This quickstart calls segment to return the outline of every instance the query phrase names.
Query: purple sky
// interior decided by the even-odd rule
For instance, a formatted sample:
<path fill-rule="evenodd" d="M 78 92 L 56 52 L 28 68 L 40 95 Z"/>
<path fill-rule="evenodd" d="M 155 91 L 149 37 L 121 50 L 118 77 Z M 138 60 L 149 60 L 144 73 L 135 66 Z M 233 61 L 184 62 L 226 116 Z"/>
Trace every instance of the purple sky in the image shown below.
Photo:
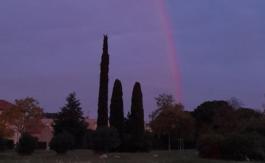
<path fill-rule="evenodd" d="M 115 78 L 121 79 L 124 90 L 125 110 L 130 109 L 130 99 L 133 85 L 135 81 L 141 81 L 143 90 L 146 115 L 155 108 L 154 97 L 161 93 L 169 93 L 175 95 L 175 86 L 177 81 L 173 80 L 168 59 L 167 48 L 165 34 L 161 26 L 160 16 L 153 0 L 97 0 L 93 1 L 77 0 L 2 0 L 0 4 L 0 98 L 12 101 L 17 98 L 31 96 L 35 97 L 46 111 L 58 111 L 65 101 L 65 97 L 72 91 L 76 92 L 82 103 L 84 113 L 96 118 L 99 72 L 99 67 L 102 45 L 102 38 L 104 33 L 109 34 L 110 68 L 110 93 Z M 260 108 L 264 101 L 265 85 L 265 78 L 264 74 L 265 66 L 265 1 L 258 0 L 167 0 L 166 11 L 170 14 L 173 35 L 175 40 L 174 44 L 177 49 L 177 57 L 181 74 L 182 101 L 189 111 L 205 100 L 218 99 L 228 99 L 232 97 L 238 97 L 245 105 Z"/>

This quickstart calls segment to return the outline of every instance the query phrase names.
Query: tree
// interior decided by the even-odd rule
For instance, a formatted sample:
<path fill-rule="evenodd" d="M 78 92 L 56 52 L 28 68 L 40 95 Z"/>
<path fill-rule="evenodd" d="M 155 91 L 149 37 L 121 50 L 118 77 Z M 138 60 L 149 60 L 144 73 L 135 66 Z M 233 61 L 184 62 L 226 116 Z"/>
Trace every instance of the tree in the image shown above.
<path fill-rule="evenodd" d="M 108 37 L 105 35 L 104 34 L 103 51 L 101 60 L 100 71 L 100 80 L 99 87 L 98 106 L 98 113 L 97 126 L 100 127 L 108 126 L 108 81 L 109 63 L 108 44 Z"/>
<path fill-rule="evenodd" d="M 43 115 L 43 111 L 39 104 L 34 98 L 28 97 L 26 97 L 28 98 L 15 100 L 15 105 L 14 105 L 9 109 L 5 109 L 2 113 L 3 120 L 7 122 L 9 126 L 13 129 L 20 135 L 17 136 L 19 136 L 23 133 L 38 134 L 41 130 L 44 124 L 43 124 L 41 120 Z"/>
<path fill-rule="evenodd" d="M 152 120 L 156 118 L 163 109 L 173 106 L 174 102 L 173 96 L 172 95 L 164 94 L 160 94 L 159 96 L 155 98 L 157 107 L 158 108 L 149 115 L 149 116 L 151 119 Z"/>
<path fill-rule="evenodd" d="M 70 93 L 68 97 L 66 98 L 67 104 L 63 107 L 62 108 L 54 122 L 53 126 L 54 130 L 54 137 L 58 134 L 64 133 L 66 132 L 72 135 L 73 135 L 75 143 L 74 148 L 81 148 L 82 146 L 82 142 L 86 131 L 87 125 L 84 119 L 82 109 L 79 100 L 76 99 L 76 94 L 74 93 Z"/>
<path fill-rule="evenodd" d="M 144 137 L 145 128 L 144 123 L 144 117 L 143 102 L 143 98 L 141 88 L 141 86 L 139 82 L 136 82 L 134 86 L 132 95 L 131 104 L 131 117 L 130 115 L 132 127 L 131 133 L 136 142 L 138 141 L 142 141 Z"/>
<path fill-rule="evenodd" d="M 51 141 L 50 144 L 50 148 L 55 151 L 59 154 L 63 154 L 67 153 L 67 151 L 73 148 L 74 144 L 74 139 L 72 135 L 66 132 L 62 133 L 60 133 L 54 136 Z"/>
<path fill-rule="evenodd" d="M 110 123 L 110 127 L 113 127 L 117 129 L 118 133 L 119 133 L 121 137 L 124 129 L 124 119 L 123 102 L 123 98 L 122 85 L 120 81 L 120 80 L 116 79 L 114 85 L 113 90 L 110 107 L 110 117 L 109 119 Z"/>
<path fill-rule="evenodd" d="M 13 136 L 14 132 L 10 127 L 9 125 L 8 127 L 8 122 L 6 116 L 5 118 L 3 114 L 1 114 L 0 117 L 0 138 L 7 138 Z"/>
<path fill-rule="evenodd" d="M 166 135 L 168 138 L 168 149 L 171 150 L 171 142 L 173 137 L 175 137 L 181 139 L 183 138 L 188 139 L 192 139 L 192 138 L 194 131 L 194 121 L 191 115 L 183 110 L 183 105 L 173 103 L 172 96 L 163 94 L 156 98 L 157 102 L 157 106 L 159 111 L 160 112 L 154 111 L 157 112 L 156 116 L 151 117 L 153 118 L 150 123 L 150 126 L 154 134 L 159 135 L 157 136 L 162 136 Z"/>
<path fill-rule="evenodd" d="M 94 151 L 99 152 L 109 152 L 116 149 L 120 144 L 119 134 L 117 130 L 118 129 L 113 128 L 103 127 L 98 127 L 94 133 L 93 140 L 93 147 Z"/>
<path fill-rule="evenodd" d="M 236 123 L 235 122 L 235 109 L 226 101 L 221 101 L 207 101 L 203 103 L 196 108 L 193 113 L 194 118 L 196 119 L 197 131 L 197 135 L 204 134 L 213 131 L 221 133 L 234 131 Z"/>
<path fill-rule="evenodd" d="M 37 143 L 37 138 L 34 137 L 27 133 L 23 133 L 21 136 L 17 145 L 16 151 L 21 155 L 29 155 L 33 153 L 36 147 Z"/>

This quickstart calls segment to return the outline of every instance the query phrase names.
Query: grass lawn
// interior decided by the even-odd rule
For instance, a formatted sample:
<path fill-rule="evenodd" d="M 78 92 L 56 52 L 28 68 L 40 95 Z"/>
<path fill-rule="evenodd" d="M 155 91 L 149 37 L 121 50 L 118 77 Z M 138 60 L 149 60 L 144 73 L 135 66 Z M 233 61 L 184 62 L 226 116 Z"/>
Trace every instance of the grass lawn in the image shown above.
<path fill-rule="evenodd" d="M 19 156 L 14 152 L 8 152 L 0 153 L 0 163 L 224 163 L 228 161 L 210 160 L 202 159 L 198 158 L 196 151 L 191 150 L 183 151 L 174 151 L 170 152 L 164 151 L 155 151 L 148 153 L 111 153 L 107 159 L 100 159 L 98 155 L 95 154 L 91 151 L 83 150 L 70 151 L 67 155 L 60 156 L 53 152 L 40 151 L 36 151 L 33 155 L 29 156 Z M 229 161 L 229 163 L 236 162 L 234 161 Z"/>

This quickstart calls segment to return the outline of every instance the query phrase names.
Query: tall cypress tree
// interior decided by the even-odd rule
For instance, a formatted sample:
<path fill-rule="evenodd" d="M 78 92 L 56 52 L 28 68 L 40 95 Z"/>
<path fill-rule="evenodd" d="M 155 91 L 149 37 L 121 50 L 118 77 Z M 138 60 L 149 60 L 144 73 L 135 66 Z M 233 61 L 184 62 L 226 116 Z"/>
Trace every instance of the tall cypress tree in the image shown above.
<path fill-rule="evenodd" d="M 100 80 L 99 87 L 98 106 L 98 113 L 97 126 L 100 127 L 108 126 L 108 81 L 109 63 L 108 44 L 108 38 L 105 34 L 104 36 L 103 47 L 103 51 L 101 59 L 100 72 Z"/>
<path fill-rule="evenodd" d="M 121 80 L 116 79 L 114 83 L 112 95 L 111 99 L 110 110 L 110 116 L 109 120 L 110 122 L 110 126 L 116 128 L 121 136 L 123 132 L 124 126 L 124 119 L 123 102 L 123 96 L 122 85 L 120 81 Z"/>
<path fill-rule="evenodd" d="M 134 86 L 132 95 L 131 104 L 131 116 L 132 132 L 131 130 L 134 139 L 137 141 L 139 140 L 139 141 L 143 139 L 144 135 L 144 130 L 145 132 L 144 125 L 144 116 L 143 103 L 143 99 L 142 95 L 141 86 L 139 82 L 136 82 Z"/>

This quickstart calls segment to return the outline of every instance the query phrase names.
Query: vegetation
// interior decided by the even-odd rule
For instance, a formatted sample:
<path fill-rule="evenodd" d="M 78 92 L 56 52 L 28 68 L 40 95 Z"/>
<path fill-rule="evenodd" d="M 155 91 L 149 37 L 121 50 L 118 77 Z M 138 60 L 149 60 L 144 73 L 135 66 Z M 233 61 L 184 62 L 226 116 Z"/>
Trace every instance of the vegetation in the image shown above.
<path fill-rule="evenodd" d="M 156 98 L 158 108 L 150 115 L 151 119 L 150 126 L 152 130 L 154 135 L 161 138 L 161 137 L 166 136 L 167 138 L 168 150 L 171 150 L 172 144 L 177 139 L 178 146 L 176 147 L 175 145 L 175 149 L 178 148 L 184 148 L 184 142 L 179 142 L 184 140 L 182 139 L 189 140 L 193 140 L 194 138 L 194 121 L 190 113 L 184 111 L 182 106 L 183 105 L 174 103 L 172 96 L 163 94 Z M 156 141 L 160 141 L 162 140 L 156 139 Z"/>
<path fill-rule="evenodd" d="M 117 79 L 118 80 L 115 80 L 112 94 L 110 108 L 110 116 L 109 120 L 110 124 L 110 127 L 115 128 L 117 129 L 120 136 L 121 137 L 123 133 L 124 127 L 124 119 L 123 102 L 123 97 L 122 86 L 121 82 Z"/>
<path fill-rule="evenodd" d="M 225 101 L 209 101 L 204 103 L 199 106 L 195 110 L 193 114 L 196 119 L 197 123 L 197 136 L 199 137 L 198 144 L 198 148 L 200 155 L 205 158 L 210 158 L 232 160 L 265 160 L 265 144 L 264 146 L 265 139 L 264 135 L 265 127 L 265 118 L 264 114 L 259 112 L 252 109 L 239 107 L 235 108 Z"/>
<path fill-rule="evenodd" d="M 28 97 L 26 97 L 28 98 L 15 100 L 15 105 L 14 105 L 10 108 L 3 111 L 1 115 L 3 119 L 1 120 L 6 122 L 9 126 L 13 126 L 14 130 L 20 134 L 25 133 L 30 133 L 34 134 L 40 132 L 43 126 L 41 119 L 43 115 L 43 112 L 41 107 L 40 107 L 38 102 L 34 98 Z"/>
<path fill-rule="evenodd" d="M 143 145 L 145 131 L 144 116 L 143 103 L 143 99 L 142 95 L 141 86 L 139 82 L 136 82 L 133 88 L 132 96 L 131 101 L 131 113 L 129 119 L 131 126 L 130 132 L 131 140 L 129 140 L 133 142 L 133 144 L 131 144 L 132 148 L 136 150 L 141 150 L 141 149 Z"/>
<path fill-rule="evenodd" d="M 76 97 L 75 93 L 70 93 L 66 100 L 67 102 L 66 104 L 61 110 L 58 114 L 56 119 L 55 119 L 53 127 L 54 129 L 54 136 L 61 134 L 67 133 L 71 134 L 74 138 L 74 148 L 82 148 L 83 144 L 83 140 L 86 132 L 87 125 L 84 119 L 82 109 L 79 100 L 76 99 Z"/>
<path fill-rule="evenodd" d="M 100 80 L 99 87 L 98 106 L 98 113 L 97 126 L 100 127 L 107 127 L 108 125 L 108 81 L 109 63 L 108 44 L 108 38 L 105 34 L 103 44 L 103 51 L 101 60 L 100 71 Z"/>
<path fill-rule="evenodd" d="M 29 155 L 33 153 L 36 147 L 37 141 L 37 139 L 33 137 L 29 134 L 27 133 L 23 133 L 20 138 L 16 148 L 17 153 L 21 155 Z"/>
<path fill-rule="evenodd" d="M 0 152 L 4 152 L 4 151 L 13 149 L 14 148 L 14 144 L 13 140 L 2 138 L 0 138 Z"/>
<path fill-rule="evenodd" d="M 93 139 L 93 148 L 95 152 L 104 153 L 109 152 L 117 148 L 120 144 L 119 134 L 118 131 L 114 128 L 102 127 L 98 127 L 94 134 Z"/>
<path fill-rule="evenodd" d="M 68 150 L 73 149 L 74 145 L 74 137 L 70 134 L 66 132 L 62 133 L 60 133 L 54 136 L 51 141 L 50 144 L 50 148 L 55 151 L 57 152 L 55 153 L 61 154 L 65 154 Z"/>

